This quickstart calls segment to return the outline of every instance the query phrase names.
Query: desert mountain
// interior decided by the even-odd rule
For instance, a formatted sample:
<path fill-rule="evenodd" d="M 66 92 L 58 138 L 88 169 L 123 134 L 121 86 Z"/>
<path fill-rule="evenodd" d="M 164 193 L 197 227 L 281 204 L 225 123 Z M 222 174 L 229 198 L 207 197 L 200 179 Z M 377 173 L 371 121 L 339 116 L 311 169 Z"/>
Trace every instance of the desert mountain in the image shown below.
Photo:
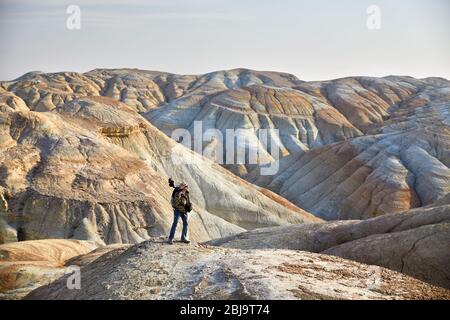
<path fill-rule="evenodd" d="M 327 81 L 304 82 L 289 74 L 238 69 L 214 72 L 202 75 L 177 75 L 160 72 L 130 69 L 108 70 L 101 69 L 85 73 L 29 73 L 14 81 L 1 83 L 3 101 L 7 100 L 17 108 L 27 107 L 33 111 L 55 110 L 70 101 L 88 96 L 105 96 L 124 103 L 139 113 L 163 132 L 170 136 L 175 129 L 185 128 L 193 135 L 196 121 L 201 121 L 203 134 L 209 129 L 218 129 L 226 139 L 226 129 L 242 129 L 241 137 L 248 140 L 235 141 L 247 150 L 258 149 L 265 162 L 275 161 L 270 154 L 268 144 L 261 142 L 258 134 L 261 129 L 279 129 L 278 145 L 281 151 L 280 169 L 275 176 L 261 176 L 259 168 L 248 164 L 226 164 L 226 168 L 251 182 L 269 189 L 318 216 L 327 219 L 360 219 L 393 212 L 399 212 L 429 204 L 448 193 L 450 188 L 448 115 L 450 96 L 450 81 L 439 78 L 416 79 L 403 76 L 390 76 L 382 78 L 352 77 Z M 203 147 L 213 147 L 218 144 L 213 140 L 204 142 Z"/>
<path fill-rule="evenodd" d="M 391 76 L 382 78 L 352 77 L 327 81 L 304 82 L 289 74 L 238 69 L 198 75 L 178 75 L 161 72 L 130 69 L 108 70 L 98 69 L 83 74 L 71 72 L 51 73 L 31 72 L 13 81 L 0 83 L 0 298 L 21 298 L 34 289 L 28 298 L 83 299 L 266 298 L 344 298 L 387 299 L 448 298 L 448 291 L 434 286 L 450 287 L 448 268 L 450 240 L 449 224 L 450 158 L 449 138 L 450 81 L 438 78 L 416 79 L 409 77 Z M 241 130 L 237 144 L 248 152 L 254 149 L 268 163 L 280 165 L 275 175 L 261 175 L 259 166 L 252 164 L 222 164 L 221 159 L 210 160 L 171 138 L 174 129 L 185 129 L 193 135 L 199 122 L 202 134 L 213 128 L 225 136 L 228 129 Z M 190 246 L 166 246 L 162 244 L 173 218 L 167 179 L 189 183 L 194 209 L 191 215 L 190 238 L 197 243 Z M 88 282 L 81 291 L 66 290 L 64 276 L 70 265 L 81 265 Z M 259 132 L 279 130 L 275 143 L 280 149 L 281 160 L 272 157 L 269 144 L 260 140 Z M 382 287 L 373 288 L 366 283 L 375 266 L 381 266 Z M 204 148 L 218 146 L 216 139 L 202 142 Z"/>
<path fill-rule="evenodd" d="M 330 220 L 341 219 L 362 219 L 387 213 L 400 212 L 413 208 L 428 205 L 448 194 L 450 190 L 449 147 L 450 136 L 448 112 L 450 108 L 450 87 L 436 88 L 427 87 L 394 108 L 388 119 L 377 125 L 372 126 L 366 135 L 338 143 L 315 149 L 305 153 L 293 154 L 280 160 L 280 169 L 276 175 L 260 177 L 257 172 L 252 172 L 246 179 L 261 186 L 267 187 L 320 217 Z"/>
<path fill-rule="evenodd" d="M 0 220 L 0 242 L 52 238 L 70 238 L 94 241 L 99 244 L 122 243 L 137 243 L 150 237 L 166 234 L 173 217 L 170 201 L 171 190 L 167 183 L 168 176 L 179 182 L 183 181 L 189 184 L 195 208 L 192 218 L 191 236 L 194 241 L 203 241 L 258 227 L 317 221 L 315 217 L 269 191 L 254 186 L 235 176 L 220 166 L 176 143 L 154 127 L 131 107 L 108 97 L 92 96 L 70 100 L 49 111 L 29 111 L 27 103 L 12 92 L 2 92 L 1 119 L 0 179 L 3 208 Z M 176 161 L 191 156 L 195 161 L 185 164 Z"/>

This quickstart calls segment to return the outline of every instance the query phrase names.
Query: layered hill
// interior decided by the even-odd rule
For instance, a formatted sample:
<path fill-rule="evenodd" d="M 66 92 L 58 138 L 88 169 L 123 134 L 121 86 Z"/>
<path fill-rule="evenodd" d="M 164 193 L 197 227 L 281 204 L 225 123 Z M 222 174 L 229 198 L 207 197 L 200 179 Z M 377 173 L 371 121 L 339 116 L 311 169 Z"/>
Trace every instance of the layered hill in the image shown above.
<path fill-rule="evenodd" d="M 36 287 L 48 284 L 31 293 L 29 298 L 51 299 L 180 299 L 286 298 L 403 299 L 449 298 L 447 290 L 432 286 L 450 287 L 448 269 L 449 261 L 450 121 L 450 81 L 438 78 L 416 79 L 409 77 L 391 76 L 382 78 L 354 77 L 318 82 L 304 82 L 289 74 L 238 69 L 198 75 L 181 75 L 132 69 L 105 70 L 99 69 L 82 74 L 71 72 L 51 73 L 31 72 L 13 81 L 0 83 L 0 298 L 20 298 Z M 240 130 L 236 144 L 247 152 L 258 149 L 260 160 L 280 166 L 274 175 L 261 175 L 260 167 L 252 164 L 221 164 L 224 159 L 208 159 L 184 146 L 187 141 L 174 141 L 170 137 L 175 129 L 185 129 L 193 135 L 199 122 L 203 134 L 212 128 L 226 137 L 226 130 Z M 167 179 L 189 183 L 194 210 L 190 215 L 190 238 L 195 243 L 210 241 L 203 245 L 170 246 L 162 244 L 173 218 Z M 83 290 L 67 291 L 63 275 L 71 264 L 83 266 Z M 265 128 L 276 140 L 268 145 L 259 135 Z M 380 283 L 375 287 L 367 283 L 376 269 Z M 203 148 L 221 145 L 212 138 L 203 142 Z M 274 146 L 280 149 L 280 159 L 274 158 L 270 151 Z M 129 249 L 121 244 L 137 244 Z"/>
<path fill-rule="evenodd" d="M 0 300 L 7 299 L 15 299 L 22 298 L 34 289 L 55 280 L 64 275 L 65 272 L 70 271 L 65 266 L 65 261 L 77 256 L 89 253 L 97 247 L 95 244 L 76 240 L 61 240 L 42 240 L 18 242 L 0 245 Z"/>
<path fill-rule="evenodd" d="M 2 97 L 0 120 L 1 125 L 0 178 L 3 208 L 1 216 L 0 235 L 1 242 L 49 238 L 70 238 L 93 241 L 99 244 L 122 243 L 137 243 L 150 237 L 166 234 L 173 217 L 170 201 L 171 190 L 167 183 L 168 176 L 179 182 L 183 181 L 189 183 L 195 210 L 191 217 L 190 237 L 195 241 L 202 241 L 227 235 L 258 227 L 317 221 L 315 217 L 269 191 L 257 188 L 232 174 L 220 166 L 176 143 L 153 126 L 130 106 L 107 97 L 95 96 L 73 99 L 49 111 L 30 111 L 26 102 L 13 93 L 3 92 Z M 190 163 L 179 163 L 178 159 L 189 158 L 195 160 Z"/>
<path fill-rule="evenodd" d="M 450 190 L 450 126 L 450 87 L 424 89 L 395 108 L 390 115 L 389 119 L 378 125 L 373 125 L 366 135 L 306 152 L 288 156 L 280 160 L 280 169 L 276 175 L 261 177 L 256 170 L 247 176 L 248 180 L 262 186 L 267 187 L 320 217 L 331 220 L 338 219 L 362 219 L 387 213 L 400 212 L 413 208 L 428 205 L 448 194 Z"/>
<path fill-rule="evenodd" d="M 238 69 L 214 72 L 202 75 L 178 75 L 161 72 L 130 69 L 107 70 L 99 69 L 82 74 L 69 72 L 48 74 L 36 72 L 27 74 L 14 81 L 1 83 L 3 101 L 7 100 L 17 108 L 27 107 L 32 111 L 44 111 L 55 110 L 70 101 L 88 96 L 105 96 L 124 103 L 144 117 L 169 137 L 175 129 L 186 129 L 194 136 L 195 123 L 201 123 L 201 133 L 213 128 L 222 133 L 226 145 L 226 129 L 240 130 L 236 145 L 246 150 L 259 150 L 259 159 L 264 163 L 276 161 L 270 153 L 269 143 L 260 140 L 259 132 L 264 128 L 274 137 L 273 130 L 280 130 L 275 142 L 280 149 L 280 170 L 273 176 L 261 176 L 259 167 L 248 163 L 223 165 L 228 169 L 249 181 L 269 189 L 318 216 L 327 219 L 360 219 L 393 212 L 399 212 L 429 204 L 449 192 L 449 121 L 450 81 L 439 78 L 416 79 L 404 76 L 390 76 L 382 78 L 352 77 L 326 81 L 304 82 L 289 74 Z M 212 137 L 203 142 L 204 149 L 217 147 L 217 141 Z M 215 153 L 215 161 L 225 163 L 225 151 L 222 155 Z"/>

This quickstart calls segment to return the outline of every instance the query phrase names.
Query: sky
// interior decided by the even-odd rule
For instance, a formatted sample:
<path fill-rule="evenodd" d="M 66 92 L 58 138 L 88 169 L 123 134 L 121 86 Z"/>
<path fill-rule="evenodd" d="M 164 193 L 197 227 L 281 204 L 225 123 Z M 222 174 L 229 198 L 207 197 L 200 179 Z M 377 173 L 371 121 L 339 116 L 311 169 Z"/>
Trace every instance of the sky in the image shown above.
<path fill-rule="evenodd" d="M 61 71 L 85 72 L 97 68 L 135 68 L 186 74 L 201 74 L 223 69 L 244 68 L 288 72 L 305 81 L 320 80 L 359 75 L 372 76 L 407 75 L 419 78 L 438 76 L 450 79 L 450 0 L 309 0 L 124 0 L 0 0 L 0 80 L 12 80 L 30 71 L 56 72 Z M 68 5 L 77 5 L 81 12 L 79 29 L 68 29 L 67 20 L 72 15 L 66 12 Z M 368 28 L 367 20 L 379 22 L 379 29 Z M 373 4 L 379 9 L 379 15 L 367 11 Z"/>

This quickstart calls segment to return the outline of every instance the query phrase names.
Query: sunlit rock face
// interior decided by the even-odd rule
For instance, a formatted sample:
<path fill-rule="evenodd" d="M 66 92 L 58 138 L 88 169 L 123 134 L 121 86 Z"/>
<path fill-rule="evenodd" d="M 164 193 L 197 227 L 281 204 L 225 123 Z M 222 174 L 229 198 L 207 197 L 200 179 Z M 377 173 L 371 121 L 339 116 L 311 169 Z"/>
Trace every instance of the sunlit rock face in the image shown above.
<path fill-rule="evenodd" d="M 68 292 L 65 288 L 65 278 L 32 292 L 28 298 L 57 299 L 123 298 L 142 299 L 206 298 L 305 299 L 399 299 L 448 298 L 448 290 L 437 288 L 405 275 L 448 288 L 448 199 L 450 188 L 450 81 L 438 78 L 417 79 L 401 76 L 390 76 L 382 78 L 354 77 L 326 81 L 304 82 L 290 74 L 239 69 L 212 72 L 204 75 L 178 75 L 162 72 L 131 69 L 104 70 L 98 69 L 83 74 L 72 72 L 51 73 L 31 72 L 13 81 L 0 82 L 0 252 L 1 298 L 22 298 L 32 290 L 62 276 L 70 263 L 82 265 L 89 281 L 96 286 Z M 167 182 L 169 177 L 189 185 L 194 208 L 190 216 L 191 246 L 167 246 L 163 243 L 173 219 L 170 197 L 172 191 Z M 234 147 L 245 151 L 245 159 L 255 150 L 259 164 L 226 162 L 219 146 L 228 142 L 227 130 L 239 133 Z M 380 266 L 383 287 L 374 289 L 366 285 L 373 265 Z M 261 175 L 261 163 L 276 165 L 277 170 L 269 175 Z M 189 139 L 175 141 L 170 137 L 178 129 L 185 129 Z M 212 130 L 222 135 L 223 141 L 217 138 L 195 139 L 197 130 L 203 138 Z M 260 132 L 267 132 L 273 140 L 266 142 Z M 195 275 L 187 279 L 180 276 L 187 273 Z M 143 243 L 130 248 L 125 244 Z M 130 272 L 139 276 L 129 279 Z"/>
<path fill-rule="evenodd" d="M 190 238 L 195 241 L 203 241 L 259 227 L 314 221 L 318 219 L 273 193 L 254 186 L 235 176 L 220 166 L 176 143 L 153 126 L 131 106 L 108 97 L 94 96 L 73 99 L 46 111 L 36 111 L 28 109 L 25 101 L 7 91 L 1 114 L 1 195 L 7 209 L 2 210 L 0 229 L 0 239 L 4 242 L 50 238 L 69 238 L 93 241 L 100 245 L 114 243 L 137 243 L 154 236 L 166 235 L 173 219 L 173 211 L 170 204 L 171 189 L 167 182 L 169 176 L 179 182 L 183 181 L 189 183 L 195 210 L 191 215 Z M 173 159 L 194 158 L 193 163 L 179 164 Z"/>
<path fill-rule="evenodd" d="M 449 81 L 438 78 L 416 79 L 409 77 L 390 76 L 382 78 L 354 77 L 318 82 L 304 82 L 289 74 L 238 69 L 213 72 L 202 75 L 178 75 L 162 72 L 131 69 L 104 70 L 98 69 L 83 74 L 71 72 L 51 73 L 31 72 L 13 81 L 0 83 L 1 131 L 0 141 L 2 165 L 1 184 L 11 196 L 9 212 L 20 212 L 21 219 L 1 218 L 4 239 L 53 236 L 100 240 L 104 242 L 137 242 L 167 230 L 172 214 L 168 198 L 170 194 L 166 179 L 170 177 L 190 183 L 199 216 L 192 214 L 192 236 L 204 240 L 254 228 L 313 220 L 303 209 L 323 219 L 362 219 L 428 205 L 449 192 Z M 244 142 L 236 141 L 236 149 L 257 150 L 261 161 L 276 163 L 268 144 L 261 140 L 259 133 L 265 129 L 280 132 L 275 144 L 279 149 L 279 169 L 270 175 L 262 175 L 258 165 L 233 163 L 220 166 L 187 150 L 167 137 L 176 129 L 185 129 L 194 137 L 195 123 L 201 123 L 201 134 L 212 128 L 222 133 L 226 144 L 226 129 L 243 130 Z M 51 218 L 38 222 L 24 218 L 35 214 L 32 207 L 44 211 L 43 218 L 52 210 L 62 213 L 57 223 Z M 201 162 L 178 165 L 174 153 L 180 158 L 193 157 Z M 217 141 L 201 141 L 201 150 L 217 147 Z M 259 186 L 248 184 L 231 173 Z M 43 221 L 48 231 L 42 231 Z"/>
<path fill-rule="evenodd" d="M 393 108 L 388 119 L 378 124 L 368 127 L 365 135 L 360 137 L 314 149 L 302 154 L 293 154 L 281 160 L 279 172 L 273 176 L 260 177 L 256 171 L 247 176 L 248 180 L 276 192 L 305 209 L 325 219 L 362 219 L 388 213 L 404 211 L 413 208 L 430 204 L 448 194 L 450 190 L 450 149 L 449 145 L 450 137 L 449 119 L 450 101 L 450 87 L 437 88 L 427 87 Z"/>

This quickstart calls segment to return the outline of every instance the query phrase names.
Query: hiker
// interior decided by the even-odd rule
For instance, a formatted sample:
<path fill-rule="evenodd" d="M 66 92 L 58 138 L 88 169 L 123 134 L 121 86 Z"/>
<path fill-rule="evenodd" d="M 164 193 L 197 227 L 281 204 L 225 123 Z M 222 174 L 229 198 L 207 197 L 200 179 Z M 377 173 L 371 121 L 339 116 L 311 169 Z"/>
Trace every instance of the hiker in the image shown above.
<path fill-rule="evenodd" d="M 179 219 L 181 217 L 183 224 L 182 234 L 181 238 L 181 242 L 186 243 L 191 243 L 187 238 L 188 226 L 188 214 L 192 209 L 192 205 L 190 201 L 189 194 L 188 186 L 186 183 L 182 183 L 176 188 L 172 179 L 169 179 L 169 185 L 174 188 L 172 195 L 171 203 L 174 210 L 174 220 L 170 232 L 168 243 L 173 245 L 173 240 Z"/>

